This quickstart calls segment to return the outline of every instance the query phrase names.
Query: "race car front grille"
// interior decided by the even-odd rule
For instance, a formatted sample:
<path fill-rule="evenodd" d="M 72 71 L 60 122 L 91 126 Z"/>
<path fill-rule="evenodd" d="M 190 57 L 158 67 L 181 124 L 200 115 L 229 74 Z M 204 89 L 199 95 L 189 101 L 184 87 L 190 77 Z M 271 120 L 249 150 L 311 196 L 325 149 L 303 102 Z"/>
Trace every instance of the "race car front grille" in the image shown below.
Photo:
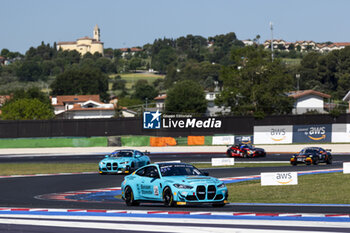
<path fill-rule="evenodd" d="M 187 195 L 186 198 L 188 201 L 194 201 L 198 200 L 196 196 L 194 195 Z"/>
<path fill-rule="evenodd" d="M 107 163 L 106 166 L 109 171 L 111 168 L 111 163 Z"/>
<path fill-rule="evenodd" d="M 196 192 L 197 196 L 199 200 L 204 200 L 206 196 L 206 190 L 205 186 L 200 185 L 200 186 L 197 187 Z"/>
<path fill-rule="evenodd" d="M 113 170 L 117 170 L 118 166 L 118 163 L 113 163 Z"/>
<path fill-rule="evenodd" d="M 213 185 L 209 185 L 208 188 L 207 195 L 207 199 L 213 199 L 215 197 L 216 191 L 216 187 Z"/>

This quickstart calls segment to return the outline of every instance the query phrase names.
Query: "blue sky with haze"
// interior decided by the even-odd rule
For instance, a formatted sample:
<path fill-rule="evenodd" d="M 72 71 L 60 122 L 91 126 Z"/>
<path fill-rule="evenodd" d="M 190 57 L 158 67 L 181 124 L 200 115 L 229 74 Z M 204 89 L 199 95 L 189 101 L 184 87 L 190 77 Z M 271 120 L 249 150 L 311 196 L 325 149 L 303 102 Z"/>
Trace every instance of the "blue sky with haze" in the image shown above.
<path fill-rule="evenodd" d="M 0 38 L 0 49 L 7 48 L 12 51 L 17 51 L 24 53 L 32 46 L 36 47 L 43 41 L 50 44 L 61 41 L 73 41 L 84 36 L 92 36 L 93 27 L 98 24 L 101 30 L 101 39 L 106 47 L 117 48 L 139 46 L 152 42 L 157 38 L 175 38 L 189 34 L 207 37 L 234 31 L 239 39 L 253 39 L 258 33 L 263 41 L 270 38 L 269 21 L 274 22 L 274 38 L 281 39 L 291 42 L 298 40 L 313 40 L 317 42 L 331 41 L 336 42 L 350 42 L 350 0 L 296 0 L 292 1 L 274 0 L 220 0 L 216 1 L 202 0 L 87 0 L 0 0 L 0 13 L 2 20 Z"/>

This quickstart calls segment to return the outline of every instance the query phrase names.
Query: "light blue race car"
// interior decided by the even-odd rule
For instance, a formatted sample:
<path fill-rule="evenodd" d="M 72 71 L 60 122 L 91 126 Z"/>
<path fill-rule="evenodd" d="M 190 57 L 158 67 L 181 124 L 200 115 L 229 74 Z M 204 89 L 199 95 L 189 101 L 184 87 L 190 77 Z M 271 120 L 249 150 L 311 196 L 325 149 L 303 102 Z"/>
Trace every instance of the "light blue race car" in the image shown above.
<path fill-rule="evenodd" d="M 147 152 L 141 152 L 137 150 L 127 150 L 123 149 L 125 150 L 117 150 L 108 155 L 106 155 L 104 159 L 102 159 L 99 163 L 99 173 L 103 175 L 103 174 L 112 173 L 130 173 L 134 171 L 135 169 L 139 168 L 148 164 L 150 164 L 150 158 L 146 155 L 144 154 Z"/>
<path fill-rule="evenodd" d="M 190 164 L 180 163 L 159 163 L 157 164 L 152 164 L 139 169 L 130 175 L 126 176 L 121 186 L 122 190 L 122 197 L 128 206 L 133 206 L 138 205 L 142 202 L 163 202 L 165 206 L 171 206 L 192 204 L 207 203 L 211 204 L 216 207 L 222 207 L 227 203 L 228 191 L 224 183 L 215 178 L 208 176 L 208 173 L 202 172 Z"/>

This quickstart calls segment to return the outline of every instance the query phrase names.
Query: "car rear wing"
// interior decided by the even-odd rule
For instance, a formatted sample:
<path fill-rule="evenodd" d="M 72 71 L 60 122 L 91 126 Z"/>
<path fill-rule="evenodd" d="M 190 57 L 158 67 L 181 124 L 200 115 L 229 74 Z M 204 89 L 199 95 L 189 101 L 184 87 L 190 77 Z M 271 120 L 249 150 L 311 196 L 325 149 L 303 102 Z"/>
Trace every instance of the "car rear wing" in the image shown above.
<path fill-rule="evenodd" d="M 152 153 L 150 152 L 146 150 L 146 151 L 143 152 L 144 155 L 150 155 Z"/>
<path fill-rule="evenodd" d="M 331 149 L 325 149 L 326 151 L 331 152 L 333 150 Z"/>

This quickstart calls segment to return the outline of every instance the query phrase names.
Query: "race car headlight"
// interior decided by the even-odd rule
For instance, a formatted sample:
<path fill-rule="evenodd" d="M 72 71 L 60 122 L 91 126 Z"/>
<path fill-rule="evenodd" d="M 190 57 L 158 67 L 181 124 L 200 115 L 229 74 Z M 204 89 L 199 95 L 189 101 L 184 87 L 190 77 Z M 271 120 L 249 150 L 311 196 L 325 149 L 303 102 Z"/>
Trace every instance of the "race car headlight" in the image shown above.
<path fill-rule="evenodd" d="M 227 186 L 223 183 L 219 184 L 217 187 L 219 188 L 223 188 Z"/>
<path fill-rule="evenodd" d="M 173 184 L 173 186 L 177 187 L 175 188 L 184 189 L 192 189 L 193 187 L 193 186 L 181 184 Z"/>
<path fill-rule="evenodd" d="M 107 163 L 103 162 L 100 162 L 101 165 L 105 165 Z"/>
<path fill-rule="evenodd" d="M 128 161 L 124 161 L 126 162 L 122 162 L 119 164 L 126 164 L 130 162 Z"/>

